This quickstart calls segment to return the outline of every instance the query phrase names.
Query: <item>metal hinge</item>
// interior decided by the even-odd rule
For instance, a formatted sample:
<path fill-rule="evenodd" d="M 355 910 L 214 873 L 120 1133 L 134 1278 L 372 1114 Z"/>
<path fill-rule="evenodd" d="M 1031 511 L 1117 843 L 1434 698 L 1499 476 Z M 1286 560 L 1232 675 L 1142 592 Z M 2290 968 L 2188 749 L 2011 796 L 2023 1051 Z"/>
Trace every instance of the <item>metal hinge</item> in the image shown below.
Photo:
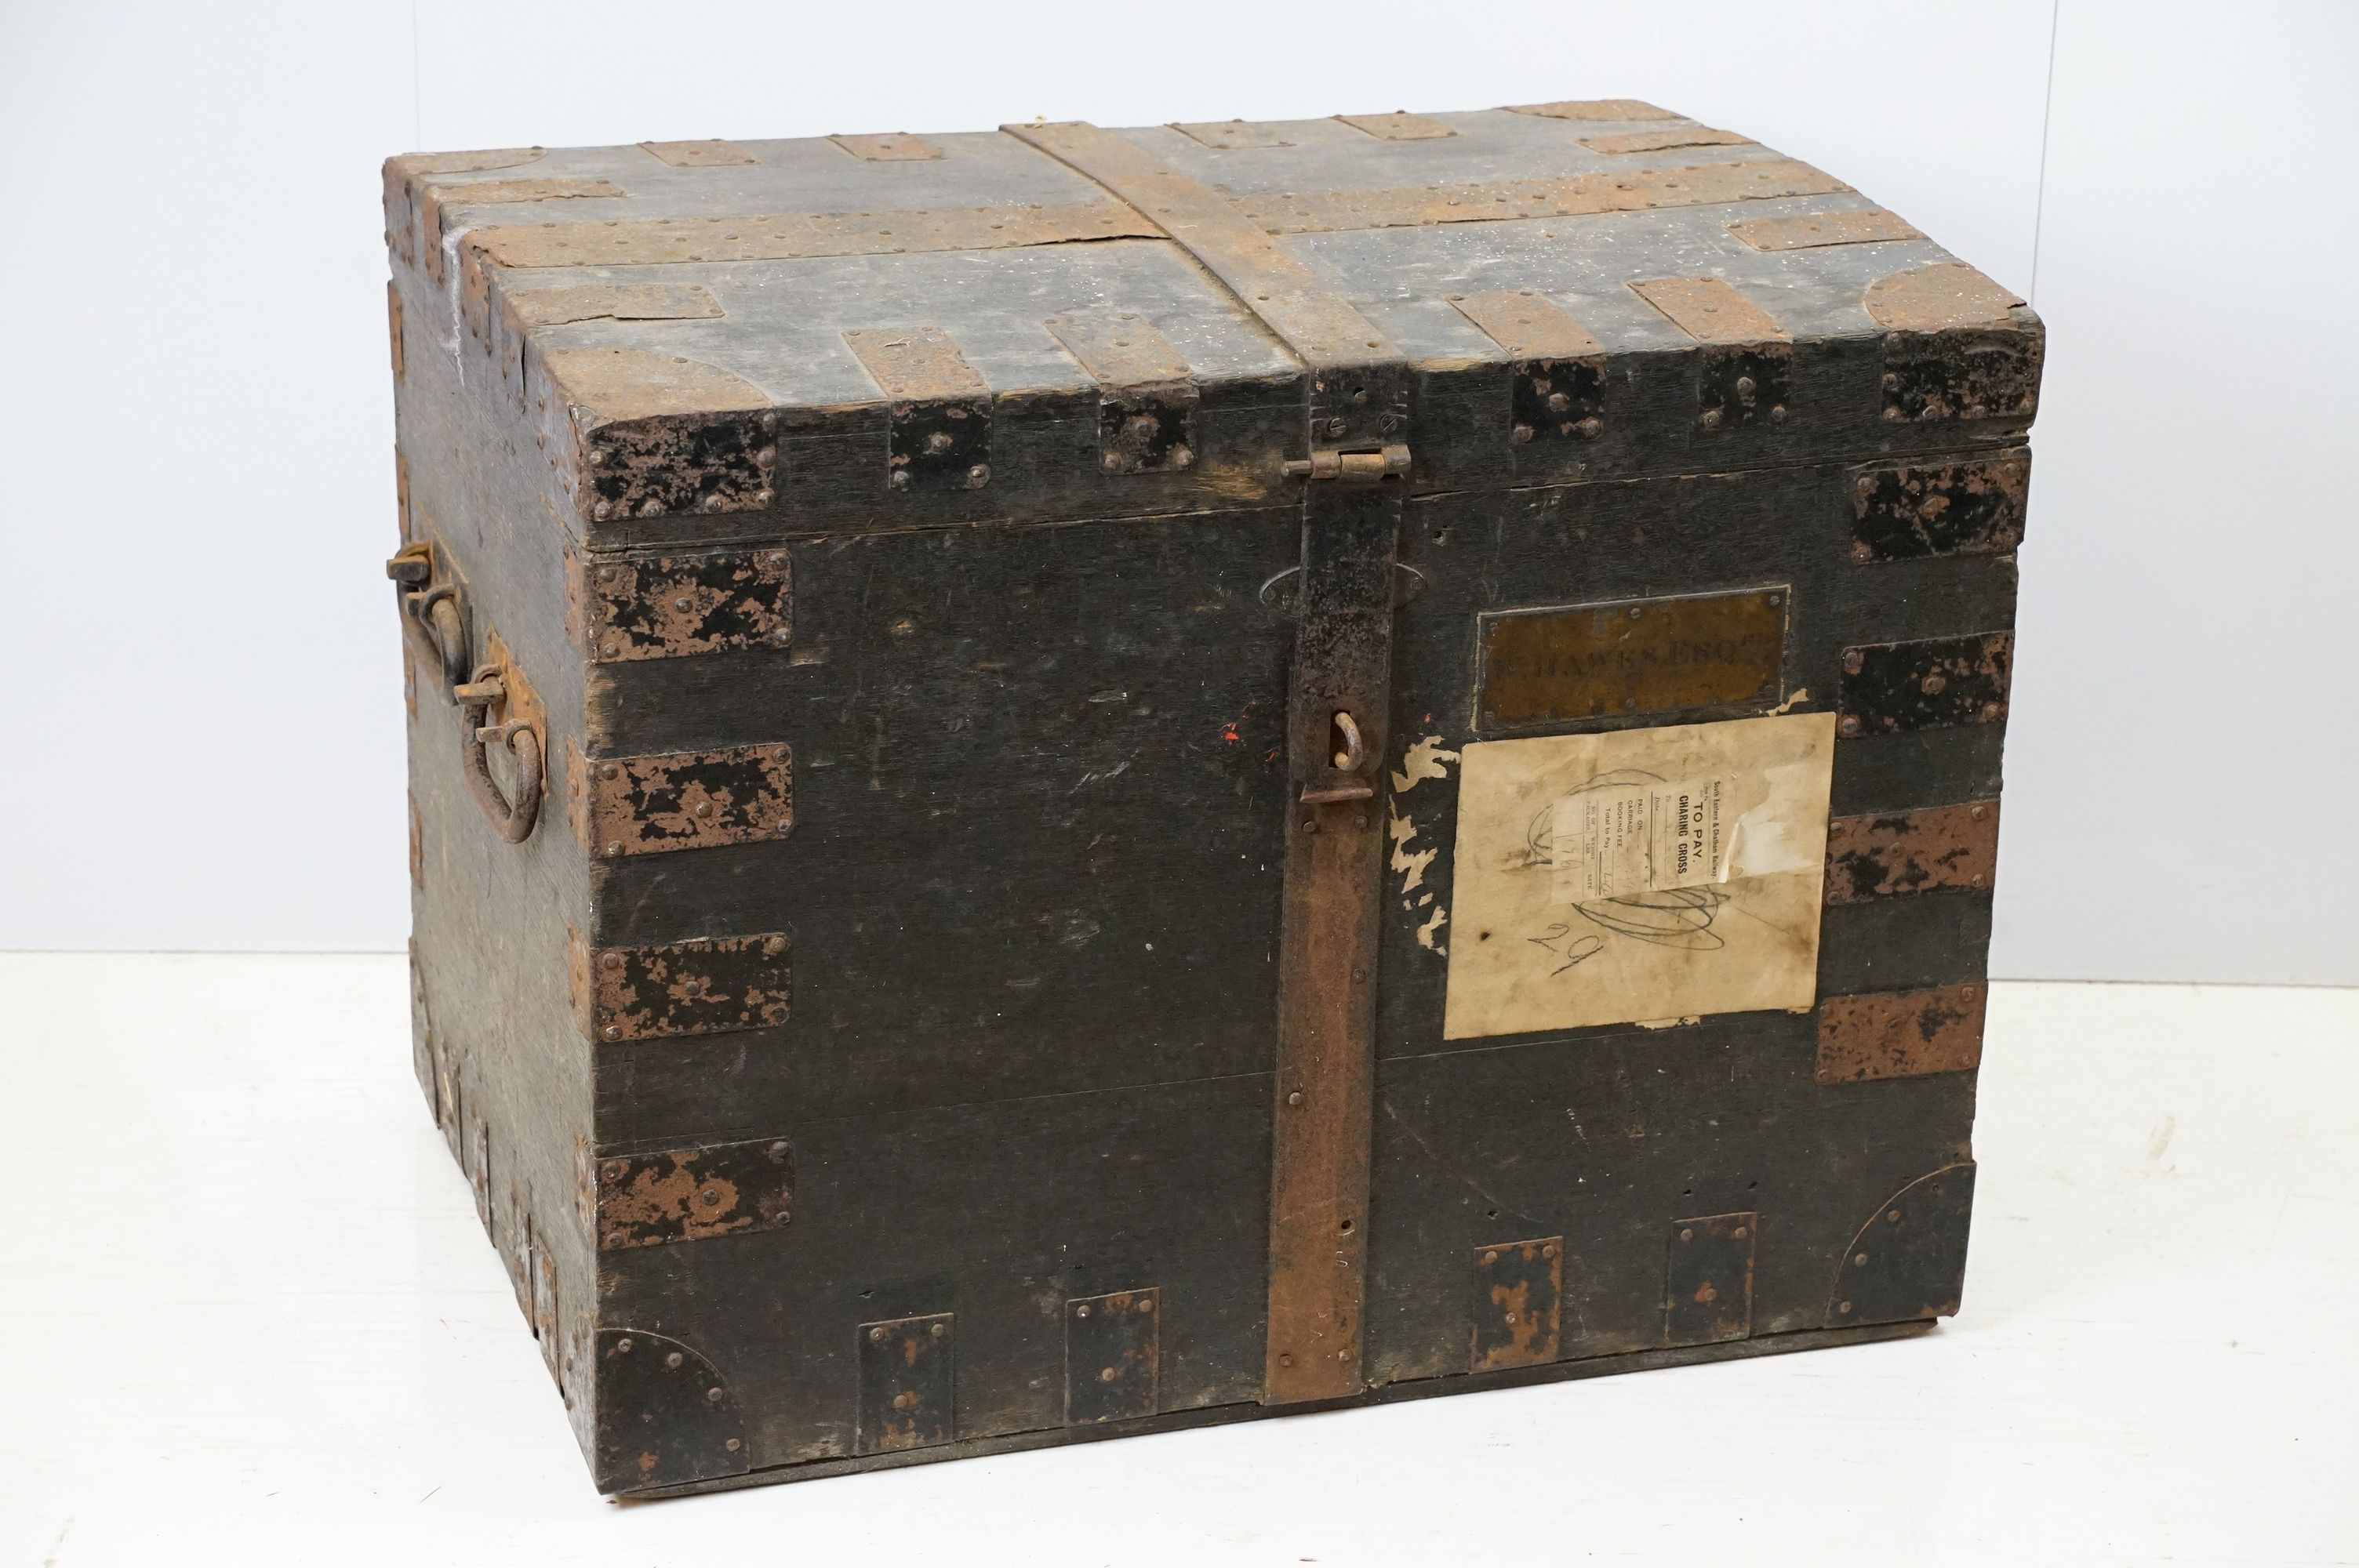
<path fill-rule="evenodd" d="M 1387 443 L 1375 451 L 1348 451 L 1315 449 L 1308 460 L 1289 460 L 1283 465 L 1286 477 L 1336 481 L 1350 483 L 1375 483 L 1397 474 L 1406 474 L 1410 467 L 1410 452 L 1406 443 Z"/>

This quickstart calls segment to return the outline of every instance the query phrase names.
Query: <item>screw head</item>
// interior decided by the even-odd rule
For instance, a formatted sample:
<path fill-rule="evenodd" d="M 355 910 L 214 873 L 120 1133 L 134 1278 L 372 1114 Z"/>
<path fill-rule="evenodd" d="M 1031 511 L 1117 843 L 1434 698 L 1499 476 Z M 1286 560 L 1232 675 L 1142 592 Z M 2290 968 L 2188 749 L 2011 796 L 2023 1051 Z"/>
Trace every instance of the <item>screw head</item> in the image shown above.
<path fill-rule="evenodd" d="M 1847 736 L 1857 736 L 1861 731 L 1862 727 L 1858 717 L 1846 715 L 1839 719 L 1838 728 L 1839 733 Z"/>
<path fill-rule="evenodd" d="M 626 1336 L 616 1341 L 615 1349 L 618 1353 L 628 1353 L 633 1349 L 634 1344 L 633 1340 Z"/>

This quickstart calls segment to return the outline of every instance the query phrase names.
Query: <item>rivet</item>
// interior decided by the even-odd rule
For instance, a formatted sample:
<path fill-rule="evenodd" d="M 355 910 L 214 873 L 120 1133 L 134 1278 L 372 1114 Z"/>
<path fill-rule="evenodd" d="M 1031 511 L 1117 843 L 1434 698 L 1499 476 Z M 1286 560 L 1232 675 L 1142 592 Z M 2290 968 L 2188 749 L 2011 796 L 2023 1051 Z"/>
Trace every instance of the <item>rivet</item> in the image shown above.
<path fill-rule="evenodd" d="M 1109 451 L 1102 457 L 1102 467 L 1108 471 L 1118 471 L 1122 467 L 1123 460 L 1119 454 Z"/>
<path fill-rule="evenodd" d="M 707 514 L 716 514 L 723 510 L 724 503 L 723 497 L 716 493 L 706 494 L 700 504 L 700 510 Z"/>
<path fill-rule="evenodd" d="M 1884 411 L 1883 418 L 1888 422 L 1901 422 L 1906 416 L 1897 406 L 1887 406 Z"/>
<path fill-rule="evenodd" d="M 1734 1228 L 1732 1233 L 1734 1238 L 1745 1238 L 1748 1234 L 1748 1228 L 1741 1226 Z"/>
<path fill-rule="evenodd" d="M 1315 833 L 1318 829 L 1318 825 L 1315 817 L 1307 817 L 1302 820 L 1302 831 L 1306 833 Z"/>
<path fill-rule="evenodd" d="M 679 611 L 687 611 L 690 607 L 690 600 L 684 595 L 674 599 L 674 609 Z"/>
<path fill-rule="evenodd" d="M 1338 1349 L 1335 1353 L 1335 1358 L 1340 1361 L 1345 1361 L 1352 1358 L 1353 1353 L 1351 1346 L 1347 1346 Z"/>
<path fill-rule="evenodd" d="M 711 813 L 712 808 L 710 801 L 700 801 L 692 807 L 693 815 L 700 816 L 708 816 Z"/>
<path fill-rule="evenodd" d="M 1557 392 L 1550 394 L 1547 401 L 1549 408 L 1553 412 L 1560 414 L 1570 411 L 1571 404 L 1570 397 L 1564 393 Z"/>
<path fill-rule="evenodd" d="M 1841 735 L 1856 735 L 1860 733 L 1862 726 L 1858 717 L 1846 715 L 1839 719 L 1838 730 Z"/>
<path fill-rule="evenodd" d="M 1356 983 L 1361 983 L 1365 981 L 1367 978 L 1367 971 L 1363 968 L 1354 968 L 1352 972 L 1352 979 Z"/>
<path fill-rule="evenodd" d="M 601 582 L 609 585 L 618 584 L 623 580 L 624 573 L 621 568 L 607 568 L 601 572 Z"/>
<path fill-rule="evenodd" d="M 1119 1374 L 1116 1368 L 1113 1367 L 1106 1367 L 1102 1368 L 1098 1376 L 1100 1381 L 1105 1383 L 1111 1383 L 1118 1379 Z"/>
<path fill-rule="evenodd" d="M 1838 1314 L 1848 1314 L 1852 1311 L 1853 1303 L 1846 1300 L 1838 1303 Z"/>
<path fill-rule="evenodd" d="M 609 503 L 602 500 L 593 506 L 593 517 L 598 520 L 606 520 L 611 514 L 611 506 Z"/>
<path fill-rule="evenodd" d="M 1871 546 L 1863 540 L 1854 544 L 1851 549 L 1852 558 L 1856 561 L 1865 561 L 1872 558 L 1874 553 Z"/>
<path fill-rule="evenodd" d="M 767 469 L 775 464 L 776 451 L 774 447 L 764 447 L 755 453 L 755 461 L 757 467 Z"/>
<path fill-rule="evenodd" d="M 1682 1241 L 1691 1240 L 1693 1237 L 1693 1232 L 1691 1228 L 1684 1228 L 1680 1232 L 1680 1237 Z"/>
<path fill-rule="evenodd" d="M 1512 442 L 1518 444 L 1526 444 L 1532 440 L 1534 433 L 1530 426 L 1518 423 L 1512 427 L 1510 434 Z"/>
<path fill-rule="evenodd" d="M 1175 469 L 1185 469 L 1190 467 L 1195 460 L 1190 449 L 1182 443 L 1171 449 L 1169 460 Z"/>
<path fill-rule="evenodd" d="M 1886 1217 L 1889 1223 L 1897 1223 L 1902 1217 L 1900 1209 L 1893 1208 L 1886 1212 Z"/>
<path fill-rule="evenodd" d="M 602 1032 L 603 1038 L 609 1041 L 618 1040 L 621 1036 L 619 1026 L 609 1024 Z"/>
<path fill-rule="evenodd" d="M 929 451 L 937 452 L 948 451 L 952 444 L 952 438 L 948 433 L 937 431 L 927 437 L 926 447 Z"/>
<path fill-rule="evenodd" d="M 773 568 L 783 569 L 788 566 L 788 557 L 784 552 L 772 555 L 766 564 Z"/>
<path fill-rule="evenodd" d="M 1558 1248 L 1552 1244 L 1543 1245 L 1542 1251 L 1543 1257 L 1551 1259 L 1557 1256 Z"/>
<path fill-rule="evenodd" d="M 620 841 L 609 841 L 605 848 L 605 851 L 609 856 L 619 855 L 623 850 L 624 847 Z"/>
<path fill-rule="evenodd" d="M 1293 1358 L 1290 1354 L 1281 1354 L 1278 1357 L 1278 1363 L 1281 1368 L 1290 1368 L 1293 1364 Z"/>
<path fill-rule="evenodd" d="M 1981 716 L 1984 722 L 1995 722 L 2000 718 L 2002 710 L 1998 703 L 1990 703 L 1984 706 Z"/>
<path fill-rule="evenodd" d="M 949 1332 L 948 1325 L 938 1322 L 931 1325 L 930 1334 L 933 1338 L 940 1339 L 946 1337 Z"/>
<path fill-rule="evenodd" d="M 701 1192 L 700 1196 L 701 1201 L 708 1206 L 717 1206 L 720 1200 L 717 1189 L 709 1187 Z"/>
<path fill-rule="evenodd" d="M 667 1367 L 676 1368 L 683 1365 L 684 1358 L 682 1353 L 676 1351 L 667 1354 L 666 1362 Z"/>
<path fill-rule="evenodd" d="M 986 484 L 990 477 L 990 470 L 987 465 L 976 464 L 970 468 L 967 473 L 967 483 L 970 488 L 981 488 Z"/>
<path fill-rule="evenodd" d="M 587 461 L 591 467 L 602 467 L 607 460 L 607 454 L 603 449 L 593 449 L 588 453 Z"/>
<path fill-rule="evenodd" d="M 890 475 L 889 485 L 896 490 L 906 490 L 909 483 L 909 477 L 906 470 L 896 470 Z"/>
<path fill-rule="evenodd" d="M 605 656 L 612 657 L 617 655 L 620 650 L 618 643 L 609 641 L 603 645 L 603 652 Z"/>
<path fill-rule="evenodd" d="M 1847 673 L 1856 674 L 1861 672 L 1864 666 L 1864 654 L 1859 650 L 1846 650 L 1843 660 L 1843 667 Z"/>
<path fill-rule="evenodd" d="M 1504 1314 L 1504 1322 L 1508 1325 L 1514 1325 L 1517 1320 L 1517 1315 L 1513 1312 L 1509 1312 Z"/>
<path fill-rule="evenodd" d="M 1787 410 L 1783 405 L 1773 405 L 1769 411 L 1769 416 L 1773 423 L 1783 423 L 1787 416 Z"/>
<path fill-rule="evenodd" d="M 615 1348 L 618 1353 L 627 1353 L 632 1350 L 634 1342 L 628 1337 L 623 1337 L 616 1342 Z"/>
<path fill-rule="evenodd" d="M 1594 439 L 1602 434 L 1603 426 L 1600 417 L 1593 416 L 1582 419 L 1575 427 L 1584 438 Z"/>
<path fill-rule="evenodd" d="M 1091 1308 L 1084 1303 L 1075 1308 L 1075 1315 L 1080 1318 L 1088 1318 L 1091 1314 Z"/>
<path fill-rule="evenodd" d="M 886 1338 L 886 1330 L 881 1326 L 871 1328 L 869 1335 L 870 1340 L 875 1343 L 881 1343 Z"/>
<path fill-rule="evenodd" d="M 1868 1255 L 1864 1251 L 1854 1254 L 1852 1260 L 1854 1266 L 1864 1265 L 1868 1260 Z"/>
<path fill-rule="evenodd" d="M 1973 820 L 1980 821 L 1984 819 L 1987 814 L 1985 806 L 1973 806 L 1970 811 L 1970 816 Z"/>
<path fill-rule="evenodd" d="M 628 1168 L 627 1162 L 620 1160 L 608 1162 L 604 1172 L 611 1179 L 619 1179 L 627 1173 Z"/>
<path fill-rule="evenodd" d="M 1699 423 L 1703 429 L 1710 430 L 1717 429 L 1723 422 L 1723 415 L 1719 410 L 1706 409 L 1699 416 Z"/>
<path fill-rule="evenodd" d="M 608 952 L 602 957 L 602 967 L 611 971 L 622 967 L 623 960 L 621 955 L 615 952 Z"/>
<path fill-rule="evenodd" d="M 724 1447 L 731 1452 L 737 1452 L 742 1447 L 742 1440 L 735 1437 L 730 1437 L 724 1441 Z"/>
<path fill-rule="evenodd" d="M 1971 877 L 1971 885 L 1978 889 L 1984 887 L 1985 882 L 1985 877 L 1979 873 Z"/>
<path fill-rule="evenodd" d="M 788 1145 L 783 1141 L 773 1141 L 768 1147 L 767 1152 L 774 1159 L 782 1158 L 788 1152 Z"/>
<path fill-rule="evenodd" d="M 1143 1298 L 1136 1303 L 1135 1309 L 1136 1313 L 1143 1315 L 1151 1314 L 1154 1310 L 1155 1304 L 1151 1298 Z"/>
<path fill-rule="evenodd" d="M 604 779 L 611 780 L 619 776 L 619 767 L 611 762 L 601 765 L 600 776 Z"/>
<path fill-rule="evenodd" d="M 754 492 L 753 501 L 757 507 L 768 507 L 774 500 L 774 491 L 766 487 Z"/>
<path fill-rule="evenodd" d="M 766 957 L 777 957 L 786 950 L 787 943 L 783 936 L 770 936 L 764 941 L 763 952 Z M 780 1144 L 773 1147 L 782 1150 L 784 1146 Z"/>
<path fill-rule="evenodd" d="M 1498 1259 L 1498 1254 L 1495 1249 L 1487 1250 L 1484 1253 L 1482 1261 L 1485 1267 L 1495 1264 Z"/>
<path fill-rule="evenodd" d="M 1287 1098 L 1287 1103 L 1290 1106 L 1299 1106 L 1303 1100 L 1303 1094 L 1299 1091 L 1291 1091 Z"/>
<path fill-rule="evenodd" d="M 1740 375 L 1734 383 L 1734 389 L 1740 398 L 1749 402 L 1756 395 L 1756 384 L 1750 375 Z"/>

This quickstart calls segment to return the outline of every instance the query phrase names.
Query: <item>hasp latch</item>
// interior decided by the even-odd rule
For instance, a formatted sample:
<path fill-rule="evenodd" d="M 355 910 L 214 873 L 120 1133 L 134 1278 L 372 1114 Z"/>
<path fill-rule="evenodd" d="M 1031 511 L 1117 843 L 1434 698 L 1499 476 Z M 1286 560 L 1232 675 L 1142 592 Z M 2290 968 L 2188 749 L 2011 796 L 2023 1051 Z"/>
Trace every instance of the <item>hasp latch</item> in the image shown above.
<path fill-rule="evenodd" d="M 1410 451 L 1406 443 L 1394 442 L 1370 451 L 1314 450 L 1308 460 L 1288 460 L 1283 470 L 1287 477 L 1334 481 L 1349 483 L 1374 483 L 1408 472 L 1411 465 Z"/>

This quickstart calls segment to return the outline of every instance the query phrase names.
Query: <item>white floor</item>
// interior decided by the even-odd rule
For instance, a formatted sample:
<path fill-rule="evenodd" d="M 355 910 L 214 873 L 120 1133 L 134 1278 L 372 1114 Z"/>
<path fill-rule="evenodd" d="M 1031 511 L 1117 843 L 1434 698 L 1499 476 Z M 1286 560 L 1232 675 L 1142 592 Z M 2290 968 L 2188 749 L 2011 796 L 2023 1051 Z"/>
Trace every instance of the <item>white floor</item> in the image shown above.
<path fill-rule="evenodd" d="M 614 1506 L 595 1498 L 506 1282 L 411 1082 L 399 958 L 0 955 L 0 1118 L 11 1196 L 0 1199 L 0 1568 L 297 1564 L 931 1564 L 1455 1563 L 1479 1560 L 1911 1565 L 2354 1563 L 2359 1553 L 2359 991 L 2052 985 L 1995 986 L 1977 1142 L 1981 1184 L 1964 1314 L 1929 1338 L 1282 1421 L 652 1505 Z"/>

